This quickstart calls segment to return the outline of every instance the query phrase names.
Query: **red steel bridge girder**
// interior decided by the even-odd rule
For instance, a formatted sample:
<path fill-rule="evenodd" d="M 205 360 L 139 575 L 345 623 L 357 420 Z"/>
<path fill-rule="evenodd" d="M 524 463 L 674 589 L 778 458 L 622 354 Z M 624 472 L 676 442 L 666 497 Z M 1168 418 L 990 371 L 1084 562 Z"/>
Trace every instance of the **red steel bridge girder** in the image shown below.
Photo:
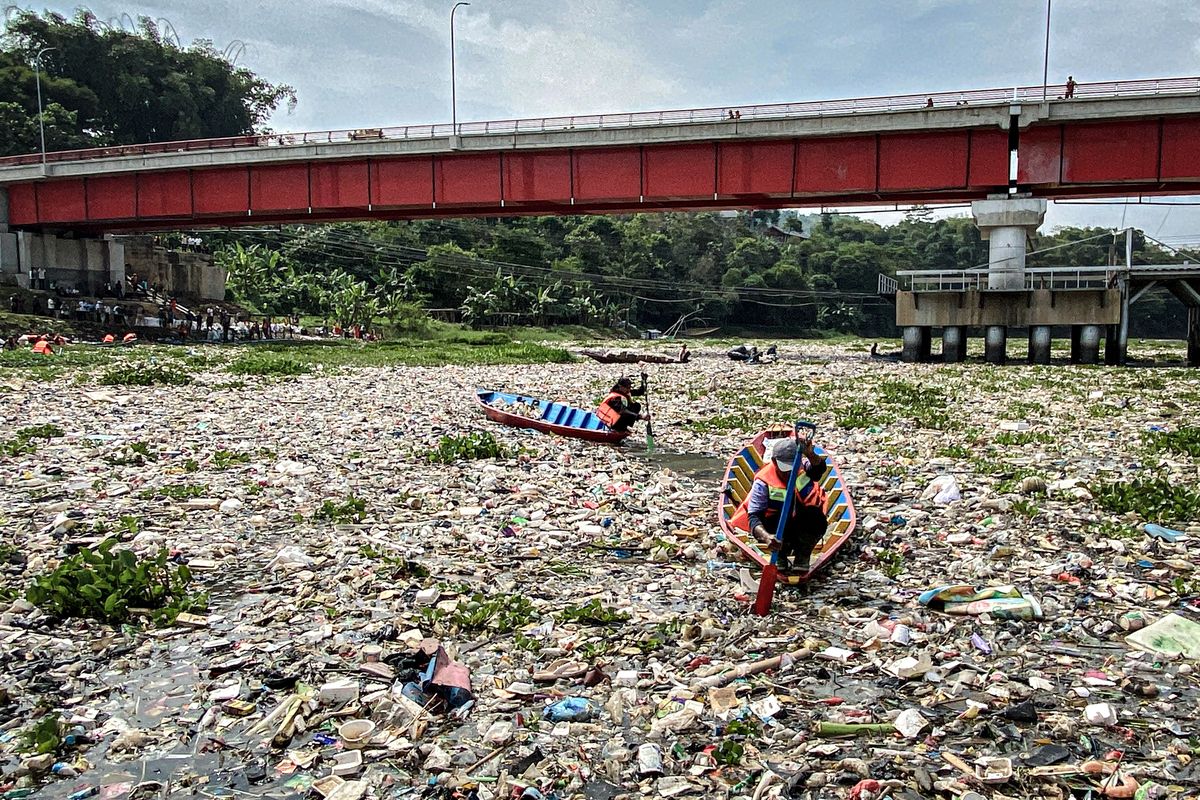
<path fill-rule="evenodd" d="M 1008 189 L 1009 134 L 990 127 L 856 135 L 544 149 L 478 151 L 409 156 L 309 160 L 188 169 L 159 169 L 9 184 L 9 223 L 15 227 L 95 232 L 333 220 L 628 212 L 639 211 L 965 201 Z M 1187 193 L 1200 190 L 1200 117 L 1167 117 L 1035 124 L 1020 133 L 1018 183 L 1022 189 L 1044 197 L 1092 197 Z"/>

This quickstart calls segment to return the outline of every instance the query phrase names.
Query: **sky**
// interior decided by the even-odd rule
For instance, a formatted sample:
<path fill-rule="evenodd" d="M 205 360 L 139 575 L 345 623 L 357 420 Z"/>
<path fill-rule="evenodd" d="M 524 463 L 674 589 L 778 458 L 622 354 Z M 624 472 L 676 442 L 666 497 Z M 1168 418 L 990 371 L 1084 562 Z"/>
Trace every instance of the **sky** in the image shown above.
<path fill-rule="evenodd" d="M 1047 2 L 1041 0 L 474 0 L 456 13 L 458 118 L 463 121 L 627 111 L 709 107 L 1042 84 Z M 206 38 L 267 80 L 294 85 L 300 100 L 293 113 L 277 113 L 271 124 L 277 130 L 302 131 L 448 122 L 451 115 L 449 24 L 452 0 L 127 0 L 122 2 L 87 3 L 99 19 L 129 26 L 130 17 L 145 16 L 168 23 L 183 44 Z M 1079 82 L 1200 75 L 1200 4 L 1194 0 L 1052 0 L 1049 81 L 1062 83 L 1070 73 Z M 1134 225 L 1165 238 L 1200 240 L 1200 198 L 1189 198 L 1199 205 L 1054 205 L 1048 224 Z M 53 2 L 31 6 L 71 15 L 78 4 Z M 875 217 L 885 224 L 902 216 L 894 213 Z"/>

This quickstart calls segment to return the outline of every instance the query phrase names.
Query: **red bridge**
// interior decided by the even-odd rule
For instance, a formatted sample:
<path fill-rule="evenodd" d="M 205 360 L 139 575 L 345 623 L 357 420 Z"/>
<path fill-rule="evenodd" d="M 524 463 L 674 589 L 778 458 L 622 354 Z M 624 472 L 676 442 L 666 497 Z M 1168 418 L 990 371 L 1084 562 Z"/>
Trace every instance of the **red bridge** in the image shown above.
<path fill-rule="evenodd" d="M 1200 193 L 1200 77 L 1077 85 L 1072 99 L 1063 99 L 1065 87 L 1031 87 L 734 108 L 605 115 L 404 127 L 230 138 L 46 153 L 0 159 L 0 225 L 7 190 L 7 224 L 18 229 L 87 233 L 244 224 L 431 217 L 624 212 L 652 210 L 943 202 L 981 199 L 1014 186 L 1039 198 Z"/>

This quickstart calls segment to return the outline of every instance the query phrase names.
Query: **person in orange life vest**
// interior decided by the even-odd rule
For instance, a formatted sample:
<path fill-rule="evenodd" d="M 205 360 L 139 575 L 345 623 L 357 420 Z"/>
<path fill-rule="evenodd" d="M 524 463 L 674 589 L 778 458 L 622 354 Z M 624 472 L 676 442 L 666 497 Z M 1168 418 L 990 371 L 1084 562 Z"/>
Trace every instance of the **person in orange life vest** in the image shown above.
<path fill-rule="evenodd" d="M 49 340 L 47 336 L 41 336 L 33 346 L 32 352 L 45 355 L 54 355 L 54 353 Z"/>
<path fill-rule="evenodd" d="M 634 390 L 631 378 L 621 377 L 601 403 L 596 412 L 601 421 L 613 431 L 627 431 L 633 422 L 650 419 L 649 414 L 642 414 L 640 404 L 630 399 L 635 396 L 645 396 L 647 374 L 642 373 L 641 387 Z"/>
<path fill-rule="evenodd" d="M 826 459 L 814 451 L 811 441 L 801 440 L 804 474 L 797 477 L 796 492 L 782 542 L 777 542 L 776 533 L 797 446 L 795 438 L 776 440 L 770 459 L 756 474 L 750 491 L 732 520 L 733 525 L 750 531 L 753 536 L 772 550 L 779 549 L 777 565 L 780 570 L 807 569 L 813 548 L 824 538 L 827 525 L 825 506 L 826 496 L 820 482 L 827 469 Z M 739 516 L 745 516 L 745 522 L 739 526 Z"/>
<path fill-rule="evenodd" d="M 115 336 L 112 334 L 106 334 L 103 338 L 103 343 L 107 344 L 111 344 L 115 342 Z"/>

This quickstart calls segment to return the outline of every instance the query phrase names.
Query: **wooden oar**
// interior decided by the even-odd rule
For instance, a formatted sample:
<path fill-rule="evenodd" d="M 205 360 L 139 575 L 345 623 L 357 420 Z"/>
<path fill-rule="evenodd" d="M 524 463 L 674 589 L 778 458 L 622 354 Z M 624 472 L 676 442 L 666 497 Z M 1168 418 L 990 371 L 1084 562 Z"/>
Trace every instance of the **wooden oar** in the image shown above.
<path fill-rule="evenodd" d="M 783 537 L 794 499 L 797 479 L 803 463 L 803 451 L 797 434 L 796 450 L 791 471 L 788 478 L 785 498 L 776 530 L 775 538 L 778 545 L 771 553 L 770 562 L 764 567 L 760 581 L 753 613 L 759 616 L 766 616 L 770 611 L 773 599 L 778 573 L 777 561 L 782 547 Z"/>
<path fill-rule="evenodd" d="M 647 453 L 652 453 L 655 448 L 655 442 L 653 436 L 651 415 L 649 398 L 650 398 L 647 380 L 647 373 L 642 371 L 641 375 L 646 391 L 644 397 L 647 418 L 646 433 L 646 449 Z"/>

